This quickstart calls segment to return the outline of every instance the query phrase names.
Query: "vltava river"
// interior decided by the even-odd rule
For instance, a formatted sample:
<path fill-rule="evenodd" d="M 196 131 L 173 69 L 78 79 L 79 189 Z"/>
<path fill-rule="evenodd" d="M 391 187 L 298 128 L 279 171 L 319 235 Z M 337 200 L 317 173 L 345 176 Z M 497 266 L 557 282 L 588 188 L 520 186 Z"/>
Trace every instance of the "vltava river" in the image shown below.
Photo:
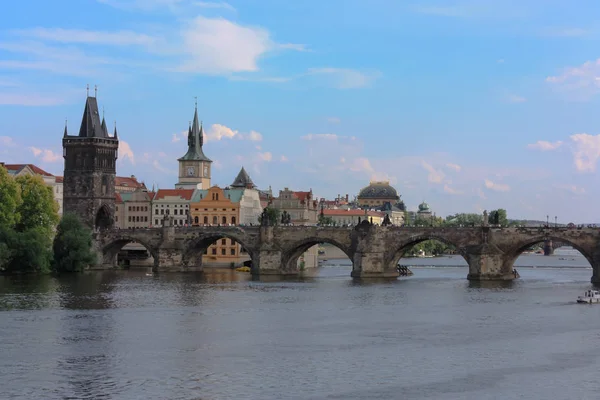
<path fill-rule="evenodd" d="M 575 297 L 590 287 L 591 270 L 581 256 L 566 252 L 552 257 L 523 256 L 520 265 L 536 265 L 540 268 L 518 268 L 522 278 L 511 284 L 470 284 L 466 279 L 467 267 L 428 268 L 415 267 L 414 276 L 387 283 L 361 283 L 351 280 L 349 266 L 339 263 L 323 268 L 314 280 L 287 282 L 251 282 L 246 274 L 226 271 L 197 274 L 168 274 L 146 276 L 144 271 L 101 272 L 72 277 L 0 278 L 0 397 L 8 399 L 458 399 L 595 399 L 600 391 L 600 306 L 574 304 Z M 453 257 L 415 261 L 429 265 L 458 263 Z M 415 260 L 403 260 L 402 264 L 413 265 Z M 572 268 L 555 268 L 561 264 Z"/>

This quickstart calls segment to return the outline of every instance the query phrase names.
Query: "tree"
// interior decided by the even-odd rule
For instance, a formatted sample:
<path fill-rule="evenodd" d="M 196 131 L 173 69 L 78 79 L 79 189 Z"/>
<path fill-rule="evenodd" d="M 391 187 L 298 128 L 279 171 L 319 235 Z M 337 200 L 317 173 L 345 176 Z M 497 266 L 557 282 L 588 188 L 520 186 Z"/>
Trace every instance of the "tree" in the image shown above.
<path fill-rule="evenodd" d="M 16 226 L 17 230 L 22 232 L 27 230 L 40 228 L 50 234 L 59 221 L 58 210 L 58 205 L 54 199 L 52 189 L 45 184 L 40 176 L 23 176 L 16 179 L 17 184 L 20 186 L 21 194 L 21 202 L 16 211 L 20 214 L 20 220 Z"/>
<path fill-rule="evenodd" d="M 481 226 L 483 222 L 483 218 L 481 214 L 467 213 L 462 213 L 454 215 L 449 215 L 446 219 L 444 225 L 447 226 Z"/>
<path fill-rule="evenodd" d="M 4 226 L 13 227 L 19 220 L 19 215 L 17 211 L 18 206 L 21 202 L 20 189 L 14 178 L 9 175 L 7 169 L 0 165 L 0 226 Z"/>
<path fill-rule="evenodd" d="M 90 230 L 84 226 L 76 216 L 72 214 L 65 214 L 59 224 L 53 245 L 54 257 L 54 261 L 52 267 L 55 272 L 79 272 L 96 262 L 96 256 L 92 249 L 92 234 Z"/>
<path fill-rule="evenodd" d="M 263 209 L 263 213 L 258 217 L 258 221 L 262 226 L 263 224 L 270 225 L 278 225 L 278 224 L 280 220 L 280 210 L 273 207 L 268 206 Z M 267 220 L 264 224 L 263 222 L 263 216 L 266 215 Z"/>
<path fill-rule="evenodd" d="M 505 209 L 498 209 L 496 210 L 491 210 L 488 216 L 488 221 L 490 225 L 508 226 L 507 214 Z"/>
<path fill-rule="evenodd" d="M 44 273 L 49 272 L 51 259 L 51 240 L 47 233 L 44 229 L 37 228 L 21 232 L 5 228 L 0 228 L 0 243 L 6 243 L 4 250 L 0 249 L 0 258 L 4 259 L 0 268 L 3 272 L 10 273 L 28 273 L 39 272 Z"/>

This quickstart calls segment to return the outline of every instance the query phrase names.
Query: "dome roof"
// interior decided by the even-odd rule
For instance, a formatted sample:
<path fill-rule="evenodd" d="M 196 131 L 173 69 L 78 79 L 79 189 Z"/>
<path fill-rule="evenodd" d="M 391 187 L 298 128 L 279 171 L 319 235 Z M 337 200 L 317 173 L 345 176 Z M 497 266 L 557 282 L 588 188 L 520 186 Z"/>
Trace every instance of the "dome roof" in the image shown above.
<path fill-rule="evenodd" d="M 389 182 L 386 181 L 382 182 L 374 182 L 372 181 L 369 186 L 365 187 L 359 191 L 358 199 L 372 198 L 379 199 L 383 199 L 398 200 L 399 198 L 396 189 L 389 185 Z"/>
<path fill-rule="evenodd" d="M 430 207 L 429 206 L 426 202 L 422 202 L 418 207 L 420 212 L 426 212 L 430 211 Z"/>

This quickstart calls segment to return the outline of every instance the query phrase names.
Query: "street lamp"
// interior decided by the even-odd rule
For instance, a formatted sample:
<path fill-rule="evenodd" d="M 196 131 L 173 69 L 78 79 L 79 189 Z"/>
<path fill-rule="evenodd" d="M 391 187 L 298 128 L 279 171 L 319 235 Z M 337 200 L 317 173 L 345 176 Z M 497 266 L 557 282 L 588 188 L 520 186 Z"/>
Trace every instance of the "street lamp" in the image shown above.
<path fill-rule="evenodd" d="M 547 223 L 546 227 L 549 227 L 549 215 L 547 215 Z"/>
<path fill-rule="evenodd" d="M 555 216 L 555 228 L 557 228 L 557 216 Z"/>

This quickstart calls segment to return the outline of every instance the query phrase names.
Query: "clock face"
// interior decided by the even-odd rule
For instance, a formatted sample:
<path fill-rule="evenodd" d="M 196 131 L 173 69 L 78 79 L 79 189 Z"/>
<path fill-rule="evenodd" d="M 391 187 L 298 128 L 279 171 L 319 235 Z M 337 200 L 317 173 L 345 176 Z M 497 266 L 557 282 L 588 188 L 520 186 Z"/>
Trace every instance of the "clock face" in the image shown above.
<path fill-rule="evenodd" d="M 187 175 L 189 176 L 193 176 L 194 174 L 194 167 L 188 167 L 187 170 Z"/>

